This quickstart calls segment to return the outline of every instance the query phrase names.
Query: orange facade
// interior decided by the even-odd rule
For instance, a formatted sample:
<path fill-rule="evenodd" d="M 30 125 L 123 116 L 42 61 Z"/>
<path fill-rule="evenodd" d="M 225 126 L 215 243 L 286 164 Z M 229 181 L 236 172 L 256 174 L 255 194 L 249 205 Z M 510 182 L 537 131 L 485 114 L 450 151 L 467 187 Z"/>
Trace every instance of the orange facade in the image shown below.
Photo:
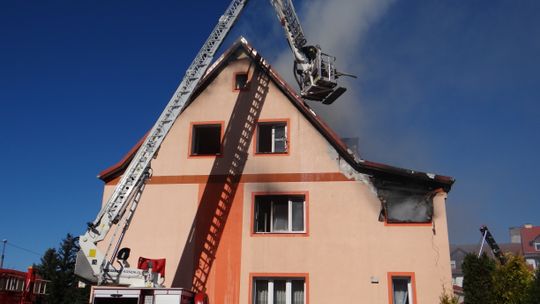
<path fill-rule="evenodd" d="M 132 248 L 132 257 L 167 258 L 165 286 L 207 291 L 212 303 L 255 303 L 261 296 L 275 302 L 279 296 L 311 303 L 355 302 L 360 303 L 389 303 L 393 294 L 389 288 L 393 273 L 411 274 L 414 285 L 414 303 L 435 303 L 444 288 L 451 288 L 451 280 L 445 205 L 446 194 L 453 180 L 445 177 L 426 175 L 354 159 L 336 136 L 261 59 L 246 42 L 237 42 L 218 62 L 208 74 L 193 99 L 175 123 L 151 165 L 153 172 L 122 246 Z M 433 217 L 429 222 L 416 224 L 388 224 L 385 219 L 377 183 L 386 179 L 413 184 L 431 193 L 435 189 L 444 188 L 433 195 Z M 192 156 L 193 126 L 209 123 L 221 125 L 220 152 L 215 155 Z M 104 199 L 108 198 L 117 183 L 122 163 L 102 173 L 101 178 L 106 181 Z M 272 148 L 264 153 L 257 153 L 256 144 L 260 137 L 259 123 L 280 123 L 267 129 L 264 140 L 271 140 Z M 236 74 L 248 73 L 248 84 L 241 90 L 233 90 Z"/>

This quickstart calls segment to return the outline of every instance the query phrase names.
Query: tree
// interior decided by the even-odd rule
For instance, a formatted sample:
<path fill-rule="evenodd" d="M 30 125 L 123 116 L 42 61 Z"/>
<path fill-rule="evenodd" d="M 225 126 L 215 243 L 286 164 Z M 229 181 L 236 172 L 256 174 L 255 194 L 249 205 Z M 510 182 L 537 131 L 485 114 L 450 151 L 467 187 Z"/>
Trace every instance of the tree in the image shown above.
<path fill-rule="evenodd" d="M 445 289 L 439 298 L 440 300 L 440 304 L 458 304 L 458 298 L 451 293 L 448 293 Z"/>
<path fill-rule="evenodd" d="M 535 273 L 535 276 L 533 281 L 531 284 L 529 292 L 529 304 L 539 304 L 540 302 L 540 267 L 538 267 Z"/>
<path fill-rule="evenodd" d="M 46 251 L 41 259 L 41 263 L 36 267 L 40 275 L 45 279 L 51 281 L 48 286 L 47 304 L 66 304 L 87 303 L 89 296 L 89 288 L 78 288 L 78 280 L 74 273 L 76 254 L 79 249 L 78 238 L 73 237 L 71 234 L 67 234 L 66 238 L 62 240 L 58 249 L 51 248 Z"/>
<path fill-rule="evenodd" d="M 495 270 L 495 262 L 484 253 L 479 257 L 474 254 L 467 254 L 464 259 L 462 266 L 463 273 L 464 275 L 463 288 L 465 299 L 465 304 L 491 304 L 495 303 L 493 293 L 493 274 Z"/>
<path fill-rule="evenodd" d="M 528 304 L 530 287 L 533 281 L 533 273 L 529 269 L 523 257 L 514 256 L 510 254 L 506 254 L 506 262 L 504 265 L 498 264 L 494 273 L 493 274 L 494 287 L 493 292 L 495 296 L 493 304 Z"/>

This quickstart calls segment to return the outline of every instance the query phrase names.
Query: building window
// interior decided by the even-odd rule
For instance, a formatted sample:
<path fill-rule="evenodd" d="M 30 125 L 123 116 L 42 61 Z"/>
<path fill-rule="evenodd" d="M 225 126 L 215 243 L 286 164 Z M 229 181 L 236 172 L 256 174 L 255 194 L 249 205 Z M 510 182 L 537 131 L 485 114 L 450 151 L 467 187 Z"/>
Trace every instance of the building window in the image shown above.
<path fill-rule="evenodd" d="M 191 154 L 196 156 L 201 155 L 217 155 L 221 153 L 221 131 L 222 127 L 221 124 L 195 124 L 192 128 L 191 150 Z"/>
<path fill-rule="evenodd" d="M 535 242 L 534 245 L 536 251 L 540 251 L 540 242 Z"/>
<path fill-rule="evenodd" d="M 305 219 L 306 215 L 305 200 L 305 195 L 255 195 L 254 214 L 254 233 L 304 233 L 306 229 Z"/>
<path fill-rule="evenodd" d="M 422 189 L 415 189 L 413 188 L 405 189 L 397 184 L 393 184 L 387 185 L 384 188 L 378 189 L 379 198 L 383 204 L 385 219 L 385 225 L 397 225 L 410 224 L 413 226 L 431 226 L 434 213 L 433 197 L 437 192 L 433 191 L 427 192 Z"/>
<path fill-rule="evenodd" d="M 389 285 L 389 304 L 415 304 L 416 299 L 415 290 L 414 273 L 389 273 L 388 277 Z"/>
<path fill-rule="evenodd" d="M 306 303 L 306 289 L 305 278 L 294 278 L 253 278 L 253 295 L 252 304 L 302 304 Z"/>
<path fill-rule="evenodd" d="M 451 268 L 452 270 L 456 269 L 456 261 L 455 260 L 451 260 L 450 262 L 451 264 Z"/>
<path fill-rule="evenodd" d="M 258 124 L 257 131 L 257 142 L 256 153 L 288 153 L 287 128 L 287 122 L 263 122 Z"/>
<path fill-rule="evenodd" d="M 234 79 L 234 90 L 243 90 L 247 89 L 248 83 L 248 74 L 244 72 L 240 72 L 242 73 L 236 73 Z"/>

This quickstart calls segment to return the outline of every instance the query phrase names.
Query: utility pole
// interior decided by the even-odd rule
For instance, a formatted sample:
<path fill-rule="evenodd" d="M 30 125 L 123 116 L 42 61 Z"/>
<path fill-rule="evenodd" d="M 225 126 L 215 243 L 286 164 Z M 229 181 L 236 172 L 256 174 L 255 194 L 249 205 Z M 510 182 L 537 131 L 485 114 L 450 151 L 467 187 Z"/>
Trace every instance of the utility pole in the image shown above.
<path fill-rule="evenodd" d="M 7 239 L 3 239 L 3 245 L 1 257 L 0 262 L 0 269 L 3 269 L 3 266 L 5 254 L 5 249 L 7 241 Z"/>

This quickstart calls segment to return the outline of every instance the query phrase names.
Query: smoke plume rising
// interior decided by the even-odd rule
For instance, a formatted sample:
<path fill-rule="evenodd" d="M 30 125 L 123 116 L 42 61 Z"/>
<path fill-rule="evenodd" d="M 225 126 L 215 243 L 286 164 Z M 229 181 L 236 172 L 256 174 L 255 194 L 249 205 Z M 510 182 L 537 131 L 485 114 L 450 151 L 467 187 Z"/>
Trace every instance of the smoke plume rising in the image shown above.
<path fill-rule="evenodd" d="M 319 44 L 324 52 L 337 57 L 336 64 L 338 71 L 358 75 L 362 74 L 362 59 L 359 55 L 359 49 L 366 33 L 369 29 L 385 12 L 394 0 L 316 0 L 314 1 L 306 1 L 296 6 L 302 26 L 309 44 Z M 353 129 L 357 129 L 362 114 L 360 106 L 360 79 L 354 79 L 342 77 L 339 82 L 349 90 L 343 95 L 330 107 L 314 103 L 310 103 L 320 115 L 321 114 L 332 127 L 343 135 L 357 135 Z M 291 69 L 293 58 L 290 50 L 282 50 L 273 65 L 289 84 L 295 84 Z"/>

